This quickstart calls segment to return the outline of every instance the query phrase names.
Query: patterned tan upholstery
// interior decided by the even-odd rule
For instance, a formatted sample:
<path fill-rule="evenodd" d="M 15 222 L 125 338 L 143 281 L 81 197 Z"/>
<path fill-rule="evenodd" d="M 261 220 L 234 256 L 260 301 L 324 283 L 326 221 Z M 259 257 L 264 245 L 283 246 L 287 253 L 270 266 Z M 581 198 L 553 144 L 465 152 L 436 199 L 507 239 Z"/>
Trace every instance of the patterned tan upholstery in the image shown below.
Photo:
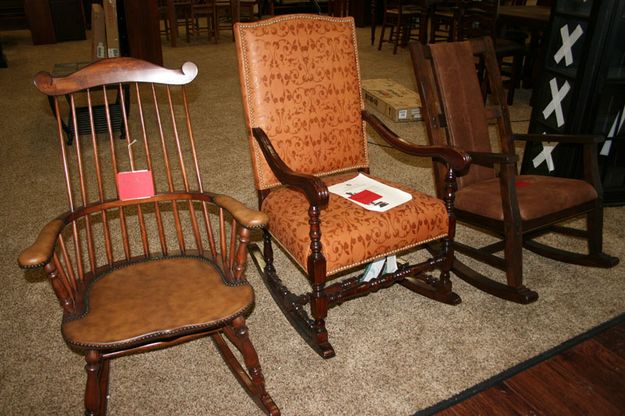
<path fill-rule="evenodd" d="M 327 272 L 328 276 L 357 265 L 436 239 L 446 236 L 448 231 L 448 217 L 443 201 L 418 192 L 399 184 L 375 178 L 379 181 L 410 193 L 413 197 L 411 201 L 383 213 L 369 211 L 337 195 L 331 194 L 328 207 L 321 212 L 322 231 L 321 240 L 327 264 Z M 272 191 L 262 204 L 262 210 L 270 217 L 269 226 L 270 232 L 301 267 L 306 271 L 306 263 L 310 250 L 309 225 L 307 211 L 309 205 L 303 193 L 287 188 Z M 335 176 L 325 181 L 328 186 L 354 177 L 357 174 Z"/>
<path fill-rule="evenodd" d="M 312 174 L 328 174 L 368 166 L 364 127 L 361 117 L 363 106 L 353 27 L 353 19 L 345 18 L 337 25 L 337 21 L 326 17 L 302 15 L 299 21 L 285 20 L 270 27 L 260 22 L 245 25 L 246 30 L 241 32 L 241 48 L 239 57 L 242 88 L 246 91 L 244 105 L 248 126 L 261 127 L 268 135 L 281 157 L 290 168 L 298 172 Z M 272 173 L 254 139 L 250 136 L 256 185 L 259 190 L 279 185 L 279 181 Z M 273 50 L 271 55 L 266 54 L 266 50 Z"/>

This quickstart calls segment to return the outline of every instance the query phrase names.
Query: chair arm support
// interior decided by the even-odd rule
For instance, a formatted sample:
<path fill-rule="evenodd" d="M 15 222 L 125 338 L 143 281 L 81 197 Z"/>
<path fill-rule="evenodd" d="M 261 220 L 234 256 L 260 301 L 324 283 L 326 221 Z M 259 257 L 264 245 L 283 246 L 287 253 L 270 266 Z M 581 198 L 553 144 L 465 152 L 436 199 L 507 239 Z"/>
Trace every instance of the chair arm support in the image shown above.
<path fill-rule="evenodd" d="M 471 160 L 469 154 L 457 148 L 449 146 L 416 145 L 401 138 L 386 126 L 379 118 L 363 109 L 362 115 L 363 119 L 387 142 L 395 148 L 404 152 L 412 155 L 432 158 L 447 164 L 456 172 L 460 174 L 468 170 Z"/>
<path fill-rule="evenodd" d="M 66 224 L 63 218 L 56 218 L 44 226 L 42 230 L 39 234 L 36 240 L 32 245 L 21 252 L 18 258 L 18 263 L 21 268 L 29 269 L 42 267 L 49 262 L 53 255 L 57 239 Z"/>
<path fill-rule="evenodd" d="M 481 152 L 477 152 L 469 151 L 468 154 L 470 155 L 472 163 L 482 166 L 488 166 L 490 167 L 496 164 L 515 164 L 518 160 L 518 155 L 513 155 L 501 153 Z"/>
<path fill-rule="evenodd" d="M 268 164 L 276 176 L 283 184 L 300 189 L 304 192 L 310 204 L 322 208 L 327 206 L 329 199 L 329 192 L 326 186 L 322 180 L 315 176 L 296 172 L 289 168 L 286 164 L 280 157 L 262 128 L 252 128 L 252 132 Z"/>
<path fill-rule="evenodd" d="M 243 226 L 250 229 L 255 228 L 261 228 L 267 225 L 268 221 L 268 217 L 265 213 L 249 208 L 238 200 L 226 195 L 215 195 L 214 200 L 216 205 L 226 210 Z"/>
<path fill-rule="evenodd" d="M 512 136 L 513 140 L 521 141 L 540 142 L 576 143 L 581 144 L 597 144 L 603 142 L 605 139 L 604 135 L 590 134 L 583 135 L 581 134 L 514 134 Z"/>
<path fill-rule="evenodd" d="M 605 142 L 605 136 L 597 134 L 513 134 L 513 139 L 536 142 L 543 142 L 548 141 L 562 143 L 578 144 L 583 145 L 583 176 L 585 180 L 593 185 L 601 195 L 602 187 L 599 175 L 598 158 L 597 152 L 599 143 Z"/>

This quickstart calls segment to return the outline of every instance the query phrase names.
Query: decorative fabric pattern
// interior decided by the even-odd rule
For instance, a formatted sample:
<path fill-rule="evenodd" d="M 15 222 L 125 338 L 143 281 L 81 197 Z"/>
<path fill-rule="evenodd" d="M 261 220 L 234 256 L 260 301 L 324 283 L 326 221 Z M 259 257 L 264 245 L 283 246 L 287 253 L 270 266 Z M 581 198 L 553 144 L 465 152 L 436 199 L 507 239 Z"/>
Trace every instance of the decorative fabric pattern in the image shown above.
<path fill-rule="evenodd" d="M 357 265 L 433 240 L 446 236 L 448 232 L 448 215 L 442 200 L 415 191 L 405 186 L 375 177 L 376 180 L 410 193 L 413 199 L 384 213 L 369 211 L 344 198 L 331 193 L 327 209 L 320 210 L 322 252 L 326 259 L 328 276 Z M 297 263 L 305 270 L 310 250 L 309 224 L 308 211 L 309 204 L 304 194 L 296 190 L 284 187 L 273 190 L 263 202 L 262 209 L 270 218 L 269 229 L 274 238 L 286 249 Z M 328 186 L 357 176 L 353 173 L 339 176 L 323 180 Z"/>
<path fill-rule="evenodd" d="M 295 19 L 286 20 L 279 18 L 248 24 L 239 24 L 237 28 L 241 82 L 248 127 L 262 127 L 280 156 L 291 169 L 299 172 L 318 175 L 340 172 L 368 165 L 364 127 L 361 116 L 363 104 L 352 19 L 332 19 L 320 16 L 302 15 Z M 254 139 L 249 136 L 257 189 L 265 189 L 281 184 L 271 171 Z"/>

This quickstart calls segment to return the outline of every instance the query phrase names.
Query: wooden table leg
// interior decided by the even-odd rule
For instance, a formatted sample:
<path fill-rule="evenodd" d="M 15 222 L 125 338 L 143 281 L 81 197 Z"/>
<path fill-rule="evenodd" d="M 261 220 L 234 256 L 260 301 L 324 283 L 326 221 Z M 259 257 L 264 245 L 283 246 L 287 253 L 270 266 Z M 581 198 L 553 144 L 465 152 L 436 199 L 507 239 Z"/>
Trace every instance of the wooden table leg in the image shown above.
<path fill-rule="evenodd" d="M 171 46 L 176 47 L 178 32 L 176 13 L 174 2 L 174 0 L 167 0 L 168 20 L 169 18 L 170 34 Z"/>
<path fill-rule="evenodd" d="M 371 18 L 371 45 L 374 45 L 375 41 L 376 21 L 376 0 L 371 0 L 370 2 Z"/>

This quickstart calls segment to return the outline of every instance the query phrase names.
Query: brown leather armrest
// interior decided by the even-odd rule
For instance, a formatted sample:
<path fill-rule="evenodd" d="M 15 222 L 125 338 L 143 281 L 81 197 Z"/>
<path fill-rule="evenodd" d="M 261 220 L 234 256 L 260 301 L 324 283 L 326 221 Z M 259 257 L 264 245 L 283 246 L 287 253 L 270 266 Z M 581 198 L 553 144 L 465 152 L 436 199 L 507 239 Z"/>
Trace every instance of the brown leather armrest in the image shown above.
<path fill-rule="evenodd" d="M 18 263 L 21 268 L 36 268 L 41 267 L 48 263 L 53 255 L 56 242 L 58 237 L 65 225 L 65 221 L 59 218 L 58 218 L 45 225 L 41 232 L 39 234 L 34 244 L 22 251 L 18 258 Z"/>
<path fill-rule="evenodd" d="M 513 134 L 513 140 L 537 142 L 554 142 L 563 143 L 594 144 L 602 143 L 605 139 L 605 137 L 601 135 L 586 135 L 578 134 L 580 135 L 568 134 Z"/>
<path fill-rule="evenodd" d="M 215 204 L 231 213 L 234 218 L 243 226 L 247 228 L 261 228 L 267 225 L 268 221 L 268 217 L 265 213 L 255 210 L 249 208 L 245 205 L 232 197 L 225 195 L 216 195 L 214 198 Z"/>
<path fill-rule="evenodd" d="M 362 116 L 376 132 L 380 134 L 382 138 L 394 147 L 408 154 L 425 157 L 429 157 L 447 164 L 456 172 L 460 174 L 467 171 L 471 162 L 471 158 L 469 154 L 457 148 L 449 146 L 433 146 L 417 145 L 409 142 L 401 138 L 391 130 L 376 116 L 363 110 Z"/>
<path fill-rule="evenodd" d="M 327 206 L 329 199 L 329 195 L 327 187 L 322 180 L 314 176 L 296 172 L 289 168 L 280 157 L 262 128 L 252 128 L 252 132 L 268 164 L 281 183 L 300 189 L 305 193 L 310 204 L 315 205 L 320 208 Z"/>

